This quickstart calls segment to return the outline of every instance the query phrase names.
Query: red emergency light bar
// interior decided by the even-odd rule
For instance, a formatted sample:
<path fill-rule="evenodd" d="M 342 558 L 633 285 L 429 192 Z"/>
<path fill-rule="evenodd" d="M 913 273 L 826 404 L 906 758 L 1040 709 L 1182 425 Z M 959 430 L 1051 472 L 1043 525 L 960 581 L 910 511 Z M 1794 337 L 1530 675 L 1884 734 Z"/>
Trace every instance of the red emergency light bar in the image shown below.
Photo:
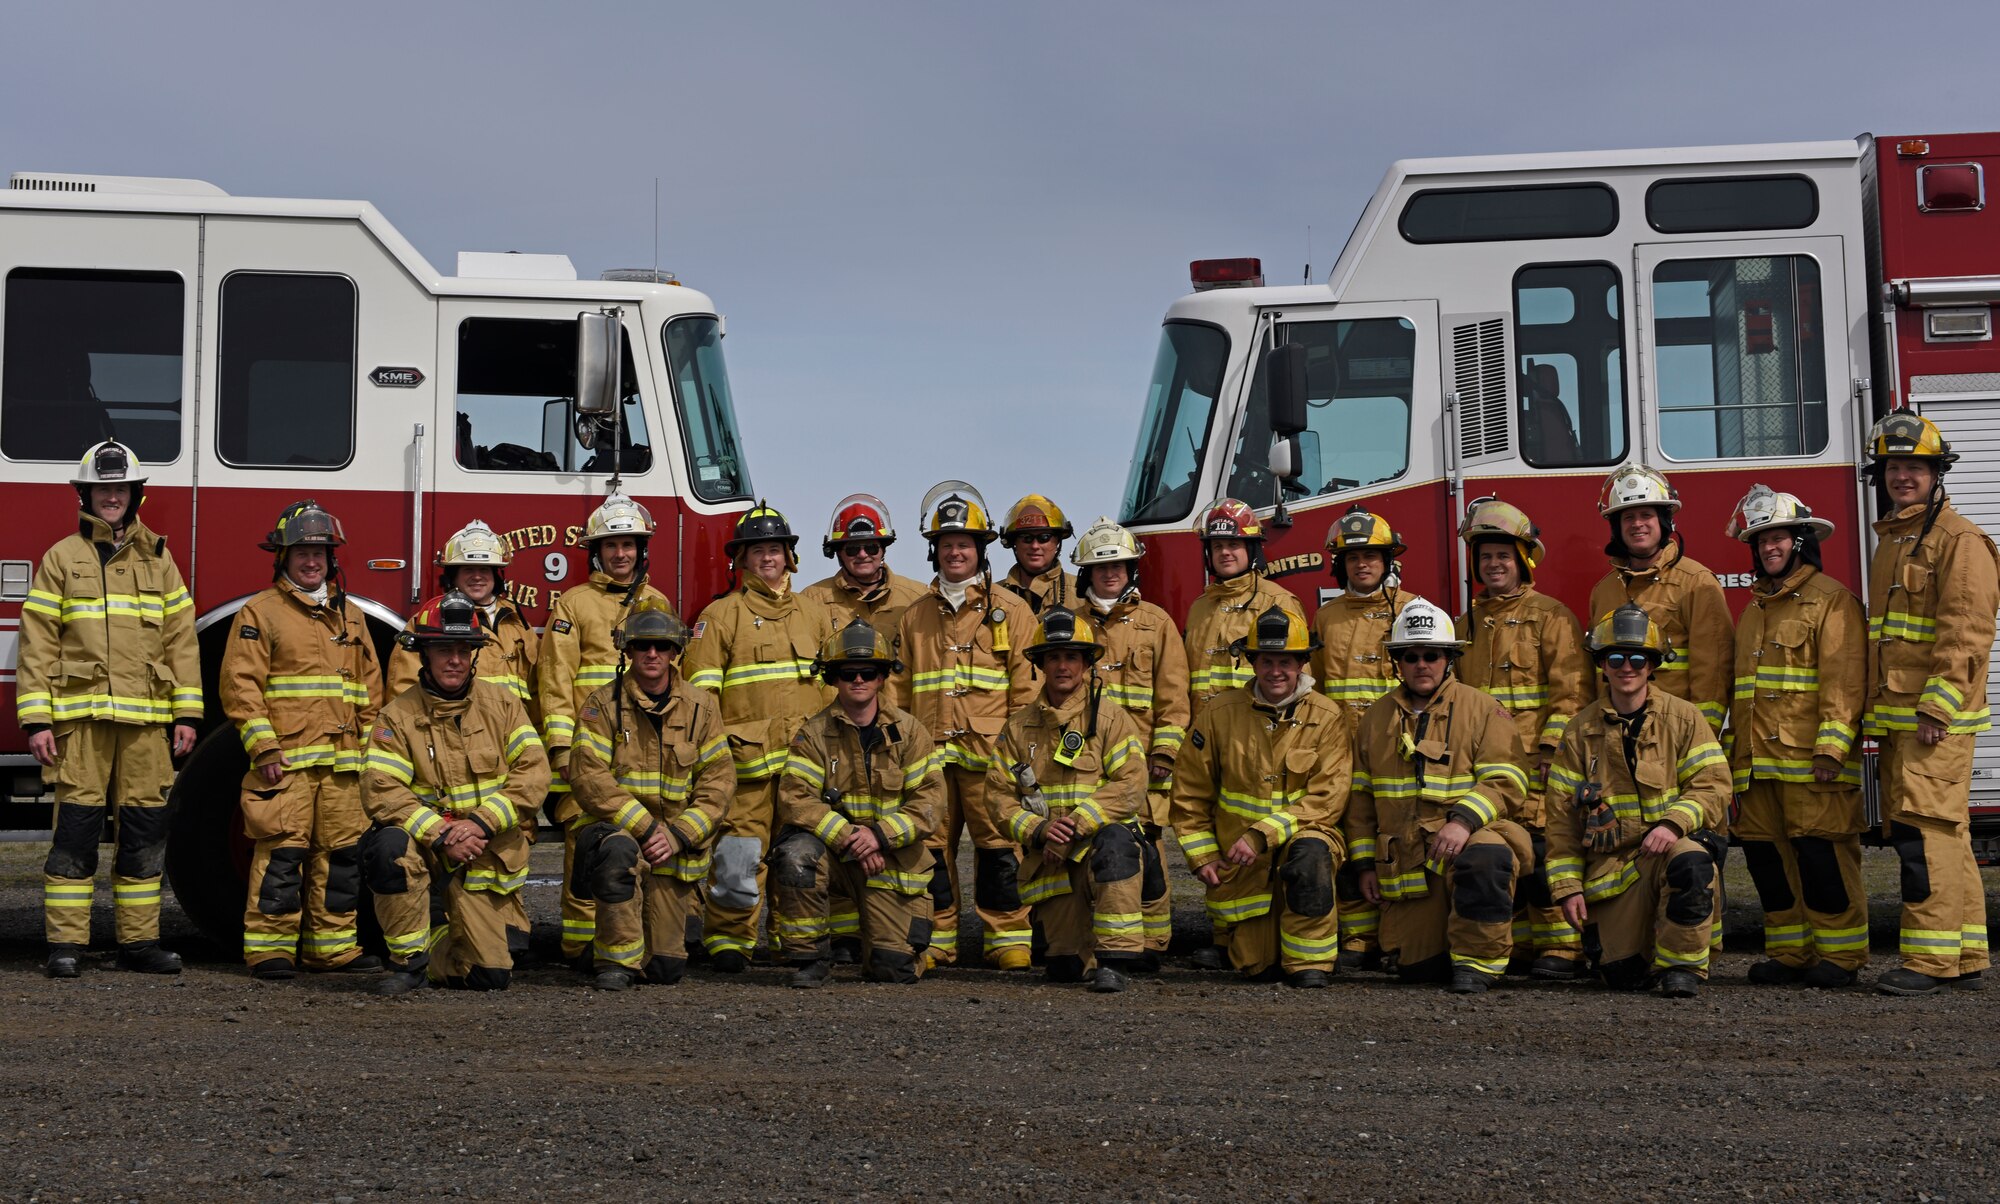
<path fill-rule="evenodd" d="M 1261 271 L 1261 260 L 1257 258 L 1232 258 L 1228 259 L 1197 260 L 1190 263 L 1190 279 L 1197 291 L 1221 287 L 1260 287 L 1265 283 Z"/>

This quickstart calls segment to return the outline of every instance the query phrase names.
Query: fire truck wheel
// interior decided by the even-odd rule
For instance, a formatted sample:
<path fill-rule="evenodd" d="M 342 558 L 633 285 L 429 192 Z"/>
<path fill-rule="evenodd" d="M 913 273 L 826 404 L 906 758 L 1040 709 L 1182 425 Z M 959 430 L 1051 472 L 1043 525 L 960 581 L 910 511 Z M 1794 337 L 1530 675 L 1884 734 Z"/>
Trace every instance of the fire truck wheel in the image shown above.
<path fill-rule="evenodd" d="M 224 724 L 210 731 L 197 745 L 178 774 L 170 797 L 172 817 L 165 869 L 176 900 L 192 924 L 218 947 L 218 956 L 232 960 L 239 956 L 252 843 L 244 833 L 240 804 L 242 778 L 248 769 L 248 759 L 232 726 Z M 384 948 L 372 901 L 364 885 L 358 906 L 357 931 L 364 949 L 381 955 Z"/>

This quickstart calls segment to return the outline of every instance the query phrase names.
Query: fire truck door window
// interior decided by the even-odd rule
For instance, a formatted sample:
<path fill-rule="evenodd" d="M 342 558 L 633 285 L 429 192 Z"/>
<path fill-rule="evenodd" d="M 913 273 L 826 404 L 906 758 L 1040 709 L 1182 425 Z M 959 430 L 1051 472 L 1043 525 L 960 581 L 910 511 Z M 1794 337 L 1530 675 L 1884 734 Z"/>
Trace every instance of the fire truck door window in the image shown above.
<path fill-rule="evenodd" d="M 1516 411 L 1522 457 L 1534 467 L 1565 467 L 1613 464 L 1622 460 L 1626 450 L 1619 273 L 1612 266 L 1600 263 L 1525 266 L 1514 277 L 1515 346 L 1518 368 Z"/>
<path fill-rule="evenodd" d="M 217 448 L 224 462 L 245 467 L 325 469 L 343 466 L 352 458 L 355 440 L 356 330 L 356 291 L 352 281 L 340 276 L 237 272 L 225 278 L 220 289 Z"/>
<path fill-rule="evenodd" d="M 720 321 L 708 315 L 673 319 L 664 328 L 663 340 L 677 395 L 677 410 L 687 448 L 691 481 L 695 495 L 709 502 L 751 497 L 751 485 L 738 434 L 732 396 L 722 354 Z"/>
<path fill-rule="evenodd" d="M 1345 321 L 1293 322 L 1278 327 L 1278 340 L 1306 346 L 1308 429 L 1300 435 L 1302 472 L 1286 489 L 1291 496 L 1329 495 L 1399 478 L 1408 469 L 1416 328 L 1403 318 L 1372 318 Z M 1271 442 L 1264 364 L 1259 354 L 1242 437 L 1237 446 L 1228 493 L 1254 506 L 1270 506 L 1277 502 L 1276 479 L 1267 471 Z"/>
<path fill-rule="evenodd" d="M 1809 455 L 1824 450 L 1828 439 L 1826 366 L 1821 315 L 1819 264 L 1808 255 L 1669 260 L 1658 265 L 1651 284 L 1662 451 L 1673 459 L 1754 458 Z"/>
<path fill-rule="evenodd" d="M 19 268 L 6 275 L 4 332 L 0 334 L 0 450 L 8 459 L 76 462 L 92 444 L 114 437 L 129 446 L 144 464 L 161 464 L 177 460 L 180 448 L 185 284 L 177 273 Z"/>
<path fill-rule="evenodd" d="M 613 468 L 613 425 L 608 418 L 576 414 L 573 403 L 577 331 L 575 319 L 491 318 L 468 318 L 459 325 L 455 415 L 455 459 L 462 468 L 477 471 L 610 473 Z M 622 471 L 638 474 L 650 468 L 652 455 L 629 338 L 623 340 L 621 374 L 622 404 L 616 441 L 622 449 Z"/>
<path fill-rule="evenodd" d="M 1163 326 L 1144 413 L 1121 508 L 1122 523 L 1172 521 L 1187 516 L 1194 507 L 1229 346 L 1228 335 L 1213 326 L 1174 321 Z"/>

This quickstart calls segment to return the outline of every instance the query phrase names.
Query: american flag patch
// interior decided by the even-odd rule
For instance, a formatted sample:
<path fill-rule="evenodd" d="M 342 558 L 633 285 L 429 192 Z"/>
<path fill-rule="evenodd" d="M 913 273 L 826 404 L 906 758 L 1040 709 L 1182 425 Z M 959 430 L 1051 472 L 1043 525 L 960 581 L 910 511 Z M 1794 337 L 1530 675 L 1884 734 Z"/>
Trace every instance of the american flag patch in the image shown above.
<path fill-rule="evenodd" d="M 700 620 L 693 626 L 690 638 L 700 639 L 705 633 L 706 627 L 706 620 Z"/>

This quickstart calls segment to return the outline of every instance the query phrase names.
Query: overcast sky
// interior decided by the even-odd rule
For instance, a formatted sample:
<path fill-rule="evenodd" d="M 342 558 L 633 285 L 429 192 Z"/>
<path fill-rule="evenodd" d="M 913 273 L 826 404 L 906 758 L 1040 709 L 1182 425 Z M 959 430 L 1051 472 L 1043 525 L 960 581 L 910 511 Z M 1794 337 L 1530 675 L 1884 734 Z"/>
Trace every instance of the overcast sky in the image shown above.
<path fill-rule="evenodd" d="M 895 551 L 898 569 L 923 574 L 916 506 L 927 487 L 945 475 L 970 479 L 998 510 L 1029 489 L 1050 493 L 1082 527 L 1120 497 L 1160 319 L 1196 257 L 1259 255 L 1273 284 L 1299 280 L 1311 225 L 1315 276 L 1322 279 L 1365 200 L 1394 157 L 1811 139 L 2000 127 L 1991 81 L 2000 7 L 1978 4 L 1755 3 L 1422 5 L 1248 4 L 372 4 L 24 4 L 0 0 L 7 66 L 0 74 L 0 168 L 199 177 L 235 194 L 369 199 L 444 272 L 461 249 L 568 253 L 583 275 L 652 260 L 652 179 L 663 179 L 661 265 L 712 295 L 729 320 L 726 348 L 756 486 L 802 530 L 809 578 L 823 573 L 816 539 L 836 498 L 858 488 L 883 493 L 908 537 Z"/>

